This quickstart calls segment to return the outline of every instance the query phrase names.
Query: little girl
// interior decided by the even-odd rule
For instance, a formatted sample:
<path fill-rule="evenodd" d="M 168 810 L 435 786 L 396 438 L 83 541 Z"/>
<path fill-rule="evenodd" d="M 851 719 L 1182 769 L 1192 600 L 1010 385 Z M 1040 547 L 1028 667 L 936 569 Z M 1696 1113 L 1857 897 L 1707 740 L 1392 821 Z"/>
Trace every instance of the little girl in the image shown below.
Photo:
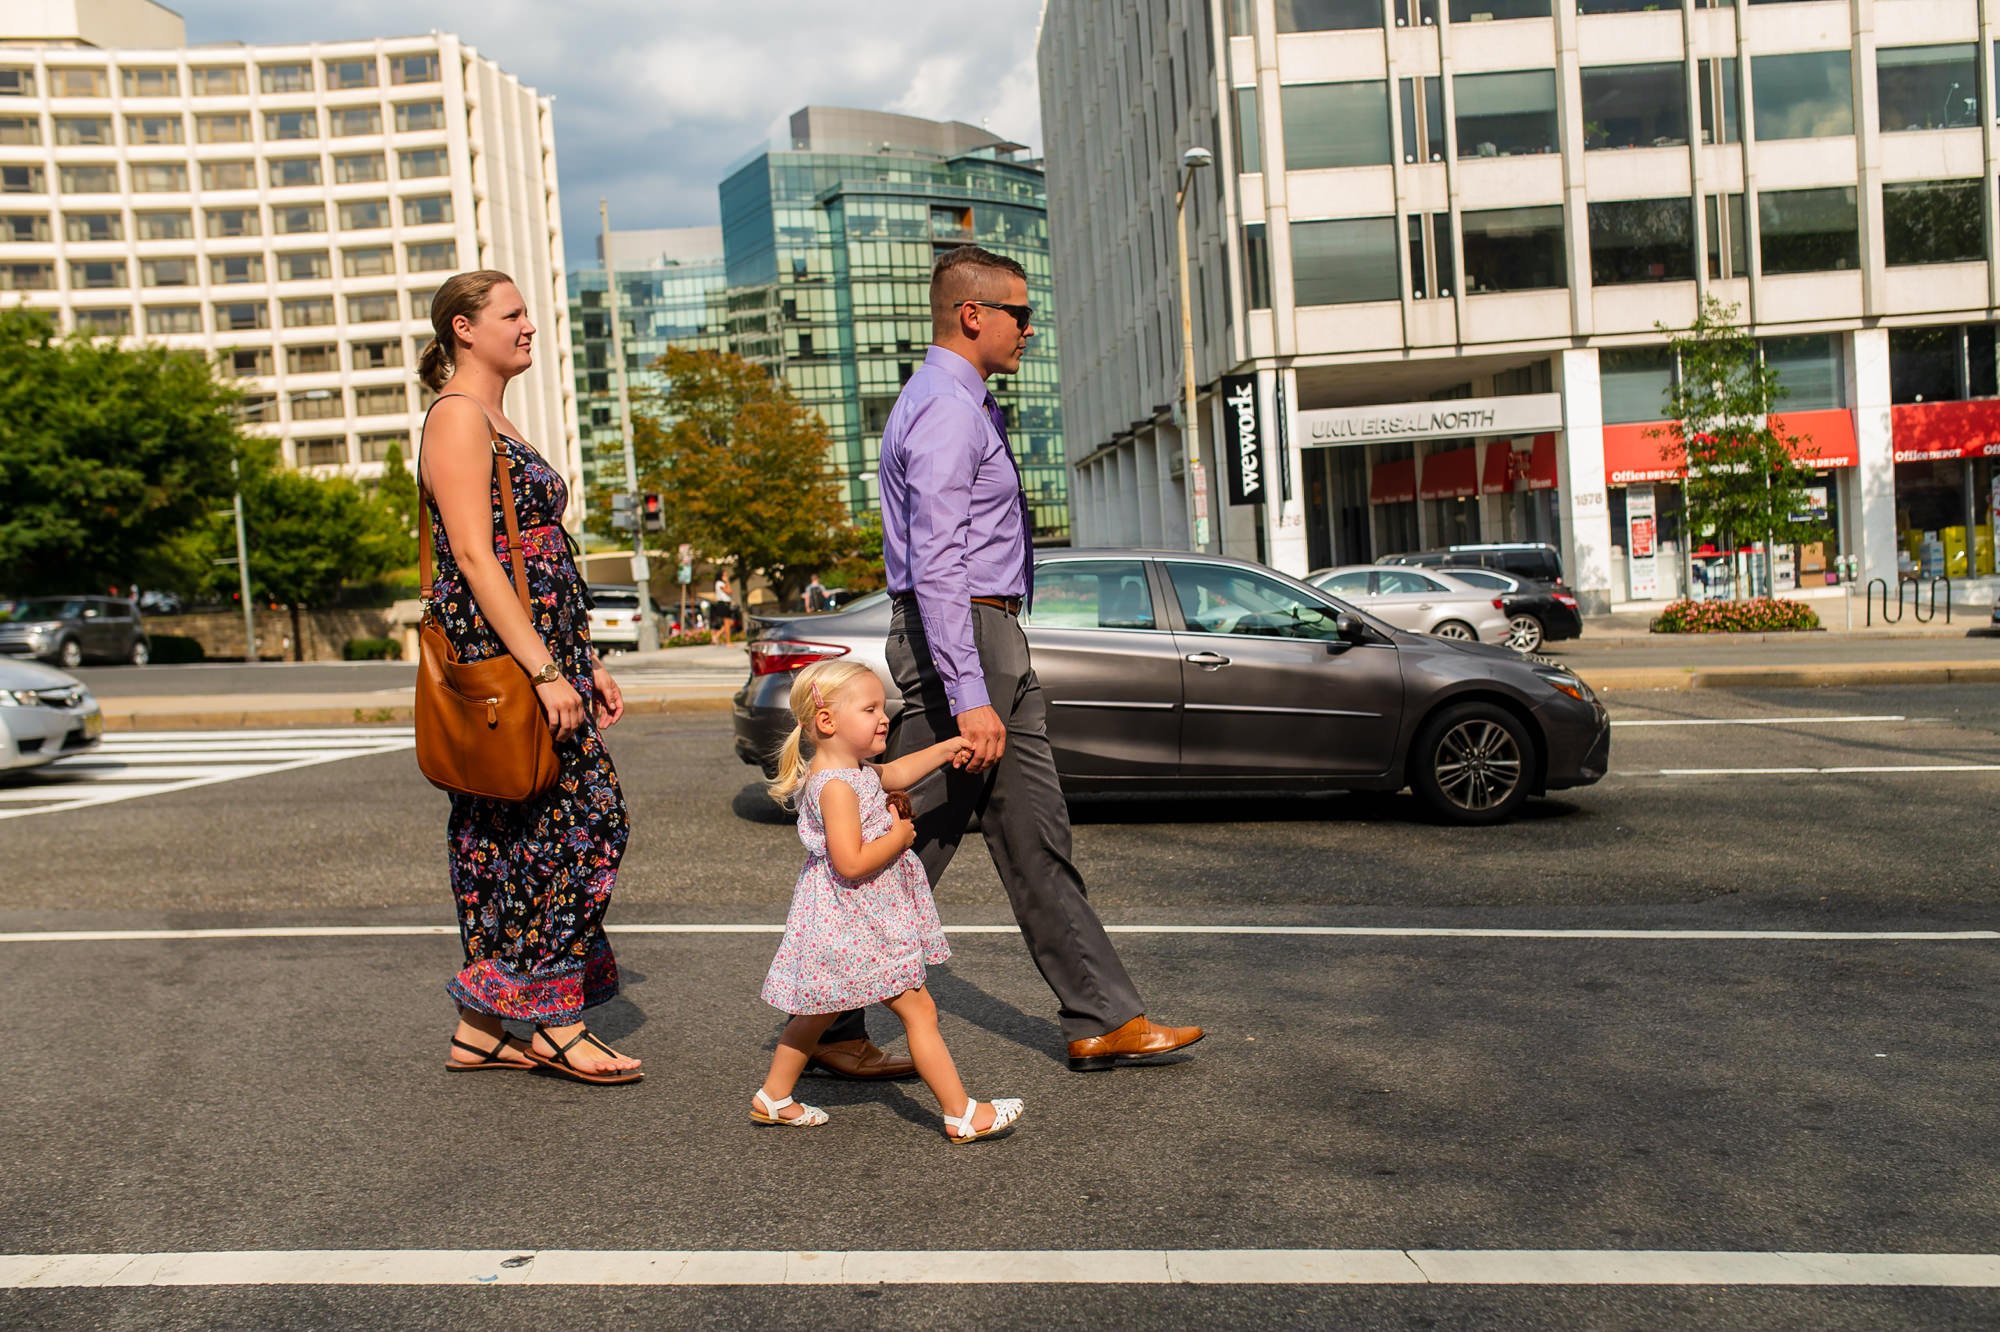
<path fill-rule="evenodd" d="M 889 723 L 882 686 L 871 668 L 856 662 L 824 661 L 803 669 L 791 689 L 790 704 L 797 723 L 784 743 L 771 793 L 781 804 L 798 806 L 798 833 L 809 854 L 797 883 L 783 938 L 761 992 L 764 1000 L 793 1017 L 784 1029 L 764 1084 L 752 1099 L 751 1117 L 757 1124 L 809 1127 L 829 1122 L 823 1109 L 794 1102 L 791 1094 L 821 1036 L 839 1013 L 882 1001 L 903 1021 L 916 1070 L 940 1102 L 949 1142 L 964 1143 L 1002 1132 L 1023 1113 L 1020 1099 L 998 1099 L 983 1105 L 967 1096 L 941 1036 L 924 969 L 950 956 L 922 865 L 910 849 L 916 836 L 905 802 L 892 805 L 884 786 L 900 790 L 948 763 L 962 765 L 972 746 L 957 736 L 880 767 L 866 761 L 884 750 Z"/>

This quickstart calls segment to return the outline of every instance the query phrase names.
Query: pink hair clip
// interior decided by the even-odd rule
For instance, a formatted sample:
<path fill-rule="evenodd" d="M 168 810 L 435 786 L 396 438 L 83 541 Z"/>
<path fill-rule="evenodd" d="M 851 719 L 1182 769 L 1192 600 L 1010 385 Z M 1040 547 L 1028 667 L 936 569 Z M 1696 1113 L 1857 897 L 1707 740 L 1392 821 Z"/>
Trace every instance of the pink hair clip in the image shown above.
<path fill-rule="evenodd" d="M 826 707 L 818 684 L 816 680 L 810 683 L 810 688 L 815 711 L 822 710 Z"/>

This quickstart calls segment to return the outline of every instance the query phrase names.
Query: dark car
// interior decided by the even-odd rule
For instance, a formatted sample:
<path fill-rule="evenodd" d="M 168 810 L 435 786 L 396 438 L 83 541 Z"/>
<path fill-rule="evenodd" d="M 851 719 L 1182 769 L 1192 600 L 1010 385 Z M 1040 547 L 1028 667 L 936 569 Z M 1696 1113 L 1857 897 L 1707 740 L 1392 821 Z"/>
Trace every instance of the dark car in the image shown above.
<path fill-rule="evenodd" d="M 0 625 L 0 655 L 37 658 L 70 670 L 87 660 L 122 661 L 144 666 L 151 656 L 139 609 L 128 599 L 91 596 L 60 596 L 25 599 L 15 605 L 10 619 Z"/>
<path fill-rule="evenodd" d="M 1499 593 L 1509 629 L 1508 646 L 1521 653 L 1535 653 L 1546 643 L 1580 638 L 1583 625 L 1578 601 L 1573 595 L 1553 584 L 1519 577 L 1493 569 L 1463 565 L 1440 566 L 1456 580 Z"/>
<path fill-rule="evenodd" d="M 1049 706 L 1049 731 L 1062 784 L 1070 791 L 1395 790 L 1408 786 L 1444 817 L 1462 823 L 1492 823 L 1510 816 L 1530 794 L 1596 782 L 1606 771 L 1610 735 L 1605 711 L 1585 684 L 1568 669 L 1530 661 L 1503 647 L 1404 632 L 1309 585 L 1253 563 L 1185 552 L 1068 550 L 1039 555 L 1027 633 Z M 793 723 L 787 702 L 796 671 L 816 660 L 845 656 L 866 662 L 882 677 L 892 710 L 901 702 L 884 664 L 892 601 L 878 593 L 840 612 L 759 622 L 749 646 L 751 675 L 734 699 L 735 749 L 742 760 L 771 772 L 778 745 Z"/>
<path fill-rule="evenodd" d="M 1564 585 L 1560 554 L 1555 547 L 1546 543 L 1504 542 L 1456 545 L 1432 550 L 1387 555 L 1376 560 L 1377 564 L 1404 564 L 1437 567 L 1476 566 L 1495 569 L 1528 579 L 1547 582 L 1559 587 Z"/>

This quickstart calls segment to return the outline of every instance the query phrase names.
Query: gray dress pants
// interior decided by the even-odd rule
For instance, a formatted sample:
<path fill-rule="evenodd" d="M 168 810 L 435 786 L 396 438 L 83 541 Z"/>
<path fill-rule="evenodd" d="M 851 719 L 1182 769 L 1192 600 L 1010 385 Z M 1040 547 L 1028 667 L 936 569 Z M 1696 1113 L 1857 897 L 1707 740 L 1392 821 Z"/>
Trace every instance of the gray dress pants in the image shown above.
<path fill-rule="evenodd" d="M 1028 645 L 1019 620 L 999 608 L 973 604 L 973 629 L 989 695 L 1007 730 L 1006 752 L 997 766 L 977 775 L 947 766 L 913 787 L 917 853 L 933 886 L 941 880 L 975 812 L 1030 955 L 1057 998 L 1064 1039 L 1070 1041 L 1106 1034 L 1144 1012 L 1144 1005 L 1086 895 L 1085 885 L 1071 861 L 1071 831 L 1046 729 L 1046 700 L 1030 662 Z M 885 760 L 915 752 L 959 733 L 914 604 L 898 601 L 887 646 L 887 661 L 905 705 L 892 724 Z M 860 1010 L 843 1013 L 821 1039 L 828 1043 L 865 1036 Z"/>

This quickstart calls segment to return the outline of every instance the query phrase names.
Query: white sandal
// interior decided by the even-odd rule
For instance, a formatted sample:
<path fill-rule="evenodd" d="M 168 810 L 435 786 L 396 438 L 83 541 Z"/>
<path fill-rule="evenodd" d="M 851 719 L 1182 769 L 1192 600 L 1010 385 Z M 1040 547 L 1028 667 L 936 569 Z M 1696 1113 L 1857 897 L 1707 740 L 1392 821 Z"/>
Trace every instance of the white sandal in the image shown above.
<path fill-rule="evenodd" d="M 799 1102 L 802 1112 L 799 1116 L 787 1118 L 780 1115 L 779 1111 L 794 1104 L 794 1098 L 789 1095 L 773 1102 L 760 1087 L 752 1099 L 763 1107 L 763 1112 L 753 1109 L 750 1116 L 753 1122 L 762 1125 L 776 1125 L 792 1127 L 812 1127 L 828 1124 L 830 1117 L 823 1109 Z"/>
<path fill-rule="evenodd" d="M 1020 1098 L 993 1099 L 990 1103 L 994 1111 L 994 1121 L 984 1130 L 974 1130 L 973 1123 L 979 1102 L 969 1097 L 964 1113 L 960 1116 L 944 1115 L 948 1141 L 954 1145 L 964 1144 L 1001 1133 L 1012 1126 L 1022 1116 L 1024 1105 Z"/>

